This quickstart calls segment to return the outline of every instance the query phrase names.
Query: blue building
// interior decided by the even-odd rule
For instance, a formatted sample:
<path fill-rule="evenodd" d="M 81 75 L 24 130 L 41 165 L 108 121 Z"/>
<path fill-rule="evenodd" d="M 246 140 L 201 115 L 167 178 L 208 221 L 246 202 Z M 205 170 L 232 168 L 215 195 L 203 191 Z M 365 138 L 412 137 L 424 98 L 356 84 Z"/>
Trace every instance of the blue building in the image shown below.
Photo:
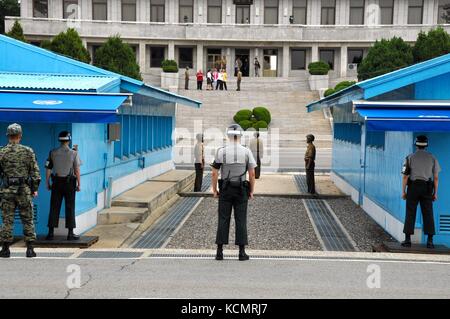
<path fill-rule="evenodd" d="M 55 54 L 46 50 L 0 35 L 0 132 L 5 132 L 7 125 L 14 122 L 21 124 L 24 130 L 23 143 L 33 148 L 37 156 L 43 178 L 45 177 L 44 164 L 50 150 L 58 146 L 57 135 L 62 130 L 72 131 L 73 144 L 77 144 L 82 162 L 81 173 L 82 191 L 77 194 L 76 207 L 77 233 L 83 233 L 96 225 L 98 211 L 104 208 L 109 199 L 151 178 L 174 168 L 172 157 L 172 134 L 174 130 L 176 105 L 181 104 L 193 107 L 200 107 L 201 103 L 145 84 L 139 81 Z M 39 196 L 35 201 L 37 230 L 38 234 L 46 234 L 49 210 L 50 194 L 42 182 L 39 192 Z M 0 146 L 7 143 L 5 134 L 0 133 Z M 64 229 L 64 219 L 61 219 L 60 230 Z M 21 233 L 21 227 L 17 226 L 16 233 Z"/>
<path fill-rule="evenodd" d="M 442 167 L 440 178 L 439 197 L 434 206 L 436 229 L 435 243 L 450 245 L 450 85 L 450 54 L 443 56 L 371 79 L 357 83 L 353 86 L 310 104 L 307 107 L 309 112 L 323 108 L 332 108 L 334 122 L 333 155 L 331 176 L 336 185 L 344 192 L 351 195 L 352 199 L 357 203 L 380 225 L 397 240 L 403 240 L 403 226 L 405 215 L 405 203 L 401 198 L 402 177 L 401 172 L 403 161 L 408 154 L 414 151 L 414 140 L 417 135 L 426 134 L 430 140 L 429 150 L 437 157 Z M 426 240 L 422 230 L 422 220 L 419 212 L 416 224 L 415 241 L 422 242 Z"/>

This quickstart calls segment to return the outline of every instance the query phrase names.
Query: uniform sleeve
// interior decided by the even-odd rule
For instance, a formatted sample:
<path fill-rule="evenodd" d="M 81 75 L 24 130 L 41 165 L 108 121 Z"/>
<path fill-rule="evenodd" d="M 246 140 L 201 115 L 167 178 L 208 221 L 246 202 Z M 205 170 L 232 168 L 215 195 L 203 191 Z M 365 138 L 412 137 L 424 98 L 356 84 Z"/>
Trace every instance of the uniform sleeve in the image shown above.
<path fill-rule="evenodd" d="M 223 147 L 216 152 L 216 155 L 214 161 L 211 165 L 212 167 L 216 169 L 220 169 L 223 163 Z"/>
<path fill-rule="evenodd" d="M 52 156 L 52 152 L 50 152 L 45 164 L 45 168 L 47 169 L 51 169 L 49 170 L 53 169 L 53 163 Z"/>
<path fill-rule="evenodd" d="M 256 161 L 251 151 L 249 150 L 247 151 L 248 165 L 248 169 L 255 169 L 253 168 L 257 167 L 257 165 Z"/>
<path fill-rule="evenodd" d="M 35 153 L 31 150 L 30 149 L 31 155 L 30 153 L 31 162 L 29 176 L 31 180 L 31 185 L 32 191 L 36 191 L 38 190 L 41 179 L 41 177 Z"/>
<path fill-rule="evenodd" d="M 73 167 L 74 169 L 78 169 L 81 165 L 81 160 L 80 160 L 78 152 L 75 152 L 74 159 Z"/>
<path fill-rule="evenodd" d="M 434 158 L 433 173 L 433 175 L 439 174 L 441 170 L 440 164 L 439 163 L 436 158 Z"/>

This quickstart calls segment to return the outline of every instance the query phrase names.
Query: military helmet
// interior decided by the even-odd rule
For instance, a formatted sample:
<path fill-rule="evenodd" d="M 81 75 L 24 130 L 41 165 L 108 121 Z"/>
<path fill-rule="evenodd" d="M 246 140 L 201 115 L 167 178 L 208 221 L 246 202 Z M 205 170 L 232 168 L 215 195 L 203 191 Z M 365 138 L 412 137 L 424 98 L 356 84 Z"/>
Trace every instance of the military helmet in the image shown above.
<path fill-rule="evenodd" d="M 233 124 L 227 128 L 226 134 L 229 136 L 242 136 L 243 134 L 243 130 L 241 126 L 237 124 Z"/>
<path fill-rule="evenodd" d="M 306 136 L 307 142 L 313 142 L 315 140 L 315 136 L 311 134 L 309 134 Z"/>
<path fill-rule="evenodd" d="M 13 136 L 22 134 L 22 128 L 19 124 L 15 123 L 8 126 L 6 135 L 9 136 Z"/>
<path fill-rule="evenodd" d="M 62 142 L 71 141 L 71 135 L 69 131 L 63 131 L 59 133 L 58 140 Z"/>
<path fill-rule="evenodd" d="M 421 136 L 417 136 L 415 141 L 415 145 L 419 147 L 427 147 L 428 145 L 428 140 L 427 136 L 423 135 L 419 135 Z"/>

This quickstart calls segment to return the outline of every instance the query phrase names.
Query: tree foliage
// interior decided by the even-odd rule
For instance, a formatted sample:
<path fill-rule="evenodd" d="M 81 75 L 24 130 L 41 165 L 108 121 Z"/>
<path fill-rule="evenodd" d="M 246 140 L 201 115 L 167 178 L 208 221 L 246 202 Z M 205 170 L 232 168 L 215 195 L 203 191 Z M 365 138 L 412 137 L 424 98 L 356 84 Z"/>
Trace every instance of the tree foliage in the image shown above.
<path fill-rule="evenodd" d="M 439 27 L 436 29 L 430 30 L 428 33 L 422 32 L 419 33 L 417 40 L 413 48 L 414 62 L 416 63 L 424 61 L 446 54 L 450 53 L 450 36 L 443 28 Z"/>
<path fill-rule="evenodd" d="M 80 37 L 77 31 L 73 28 L 69 28 L 65 32 L 61 32 L 50 41 L 45 41 L 41 43 L 41 47 L 47 49 L 56 53 L 61 54 L 85 63 L 90 63 L 91 58 L 88 50 L 84 46 Z"/>
<path fill-rule="evenodd" d="M 94 61 L 95 65 L 101 68 L 127 76 L 135 79 L 142 80 L 139 67 L 137 63 L 135 54 L 132 48 L 127 44 L 123 42 L 120 36 L 112 36 L 95 52 Z"/>
<path fill-rule="evenodd" d="M 10 37 L 23 42 L 27 42 L 27 40 L 25 39 L 21 25 L 18 21 L 15 21 L 14 25 L 13 26 L 9 32 L 6 35 Z"/>
<path fill-rule="evenodd" d="M 20 16 L 20 5 L 18 1 L 16 0 L 0 0 L 0 34 L 4 34 L 5 32 L 5 25 L 4 20 L 5 22 L 5 16 Z"/>
<path fill-rule="evenodd" d="M 411 46 L 405 42 L 402 38 L 395 37 L 389 40 L 384 39 L 375 42 L 374 46 L 370 48 L 367 55 L 358 66 L 358 80 L 364 80 L 388 73 L 410 65 L 413 63 L 413 55 Z"/>

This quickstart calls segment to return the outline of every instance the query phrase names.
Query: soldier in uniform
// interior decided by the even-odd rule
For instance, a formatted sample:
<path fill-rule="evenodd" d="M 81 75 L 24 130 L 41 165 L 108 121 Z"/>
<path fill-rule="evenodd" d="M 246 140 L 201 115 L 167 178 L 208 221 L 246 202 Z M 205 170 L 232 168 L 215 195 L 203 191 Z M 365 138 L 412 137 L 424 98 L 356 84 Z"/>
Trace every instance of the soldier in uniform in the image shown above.
<path fill-rule="evenodd" d="M 26 257 L 36 257 L 33 247 L 33 243 L 36 238 L 33 211 L 32 197 L 37 197 L 39 184 L 41 179 L 36 157 L 32 149 L 20 144 L 22 136 L 22 129 L 20 125 L 16 124 L 12 124 L 7 129 L 8 145 L 0 149 L 0 172 L 2 180 L 2 187 L 0 191 L 1 202 L 0 207 L 2 212 L 3 228 L 1 236 L 3 246 L 0 252 L 0 257 L 6 258 L 10 257 L 10 252 L 9 248 L 13 240 L 13 233 L 14 217 L 16 209 L 20 211 L 20 216 L 23 226 L 24 238 L 27 246 Z"/>
<path fill-rule="evenodd" d="M 402 172 L 403 174 L 402 197 L 406 202 L 406 212 L 404 228 L 405 240 L 401 245 L 405 247 L 411 247 L 411 236 L 414 232 L 417 207 L 420 202 L 423 219 L 424 233 L 428 235 L 427 244 L 427 248 L 434 248 L 433 239 L 435 232 L 435 228 L 433 210 L 433 201 L 437 201 L 438 187 L 438 175 L 441 169 L 439 163 L 433 155 L 425 150 L 428 145 L 428 138 L 423 135 L 416 137 L 415 144 L 417 148 L 416 152 L 407 156 L 404 163 Z"/>
<path fill-rule="evenodd" d="M 202 186 L 203 177 L 205 161 L 204 152 L 204 134 L 200 133 L 196 135 L 197 142 L 194 148 L 195 168 L 196 175 L 195 179 L 194 192 L 201 192 Z"/>
<path fill-rule="evenodd" d="M 70 149 L 71 136 L 69 131 L 62 131 L 59 135 L 60 146 L 50 152 L 49 157 L 46 163 L 46 175 L 47 189 L 51 191 L 51 203 L 48 224 L 49 232 L 46 240 L 54 240 L 54 228 L 58 228 L 59 218 L 63 198 L 65 203 L 65 215 L 66 221 L 65 226 L 68 230 L 67 240 L 78 240 L 80 236 L 76 236 L 73 231 L 76 227 L 75 216 L 75 193 L 80 190 L 80 160 L 77 151 Z"/>
<path fill-rule="evenodd" d="M 310 134 L 306 136 L 307 142 L 307 149 L 305 155 L 305 164 L 306 178 L 308 190 L 308 193 L 312 194 L 316 194 L 315 185 L 314 173 L 315 165 L 316 151 L 315 147 L 313 143 L 315 139 L 314 135 Z"/>
<path fill-rule="evenodd" d="M 238 125 L 232 125 L 227 130 L 227 135 L 229 138 L 229 142 L 227 146 L 218 149 L 215 159 L 212 165 L 213 170 L 212 177 L 212 190 L 215 198 L 219 198 L 218 217 L 218 225 L 216 241 L 217 249 L 216 260 L 223 260 L 223 245 L 228 244 L 230 221 L 232 209 L 234 209 L 234 214 L 236 227 L 235 244 L 239 246 L 239 260 L 244 261 L 250 259 L 245 250 L 245 246 L 248 245 L 247 224 L 247 214 L 248 198 L 253 199 L 254 188 L 255 184 L 255 168 L 257 164 L 250 150 L 240 144 L 240 139 L 243 134 L 242 128 Z M 249 181 L 246 180 L 247 171 L 249 176 Z M 220 169 L 221 180 L 218 179 L 219 173 Z M 216 188 L 219 183 L 219 190 Z"/>

